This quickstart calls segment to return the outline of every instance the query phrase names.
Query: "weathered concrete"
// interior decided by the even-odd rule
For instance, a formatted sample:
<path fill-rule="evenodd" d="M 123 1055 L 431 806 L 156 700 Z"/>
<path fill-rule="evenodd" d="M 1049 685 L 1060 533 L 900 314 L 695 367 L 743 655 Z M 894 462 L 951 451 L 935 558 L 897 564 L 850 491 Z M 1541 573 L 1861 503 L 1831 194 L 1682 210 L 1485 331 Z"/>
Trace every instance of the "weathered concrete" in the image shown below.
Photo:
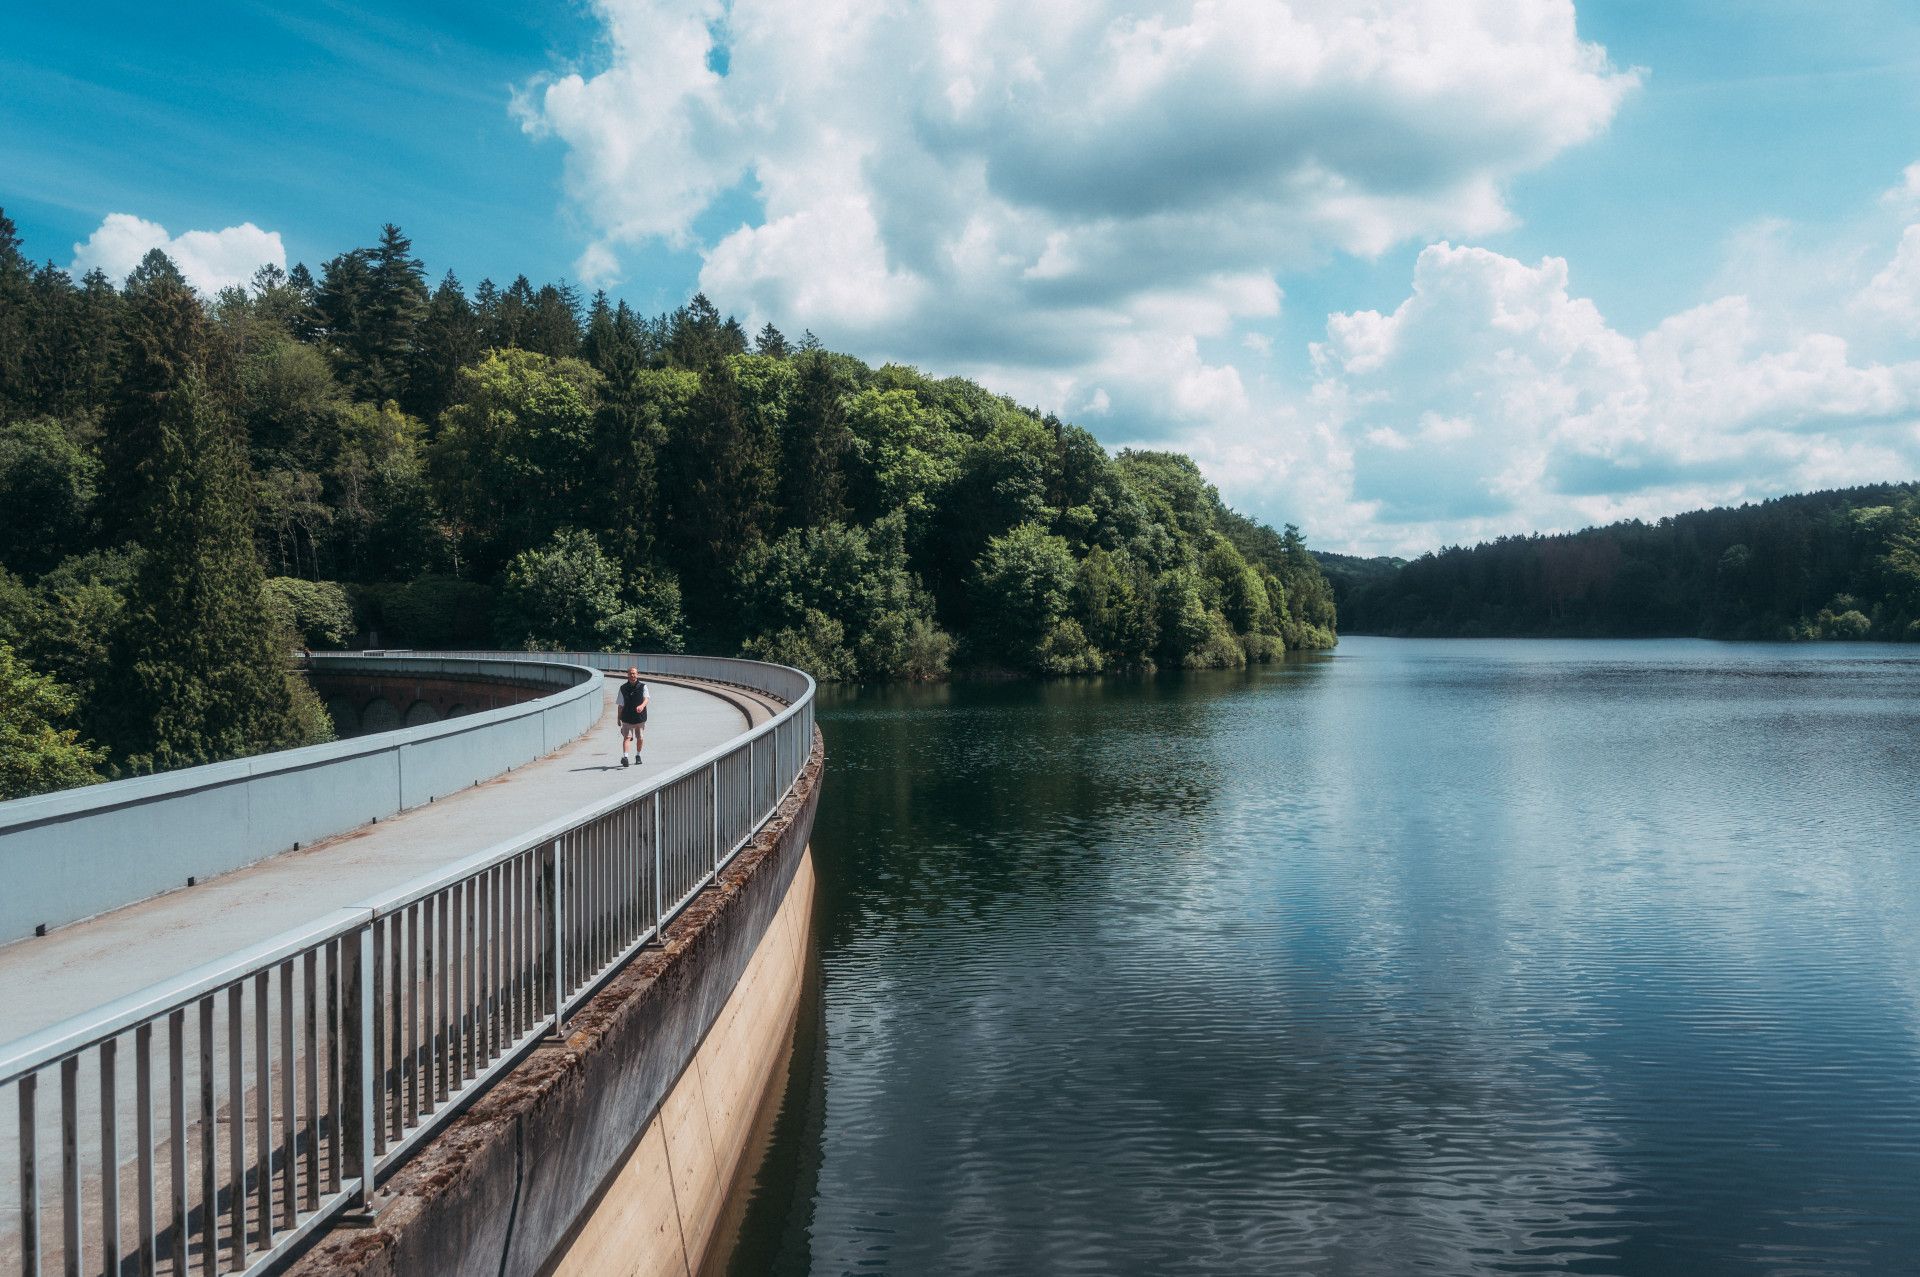
<path fill-rule="evenodd" d="M 656 1199 L 620 1193 L 620 1185 L 667 1170 L 667 1185 L 712 1198 L 711 1212 L 674 1209 L 682 1265 L 709 1240 L 739 1147 L 722 1160 L 708 1114 L 717 1113 L 725 1142 L 743 1146 L 756 1102 L 753 1065 L 735 1060 L 743 1035 L 759 1041 L 768 1019 L 734 997 L 759 953 L 799 965 L 793 920 L 778 922 L 807 860 L 825 750 L 817 734 L 808 768 L 776 816 L 667 930 L 663 949 L 644 951 L 569 1020 L 567 1039 L 538 1047 L 379 1189 L 370 1225 L 334 1228 L 292 1267 L 299 1274 L 531 1274 L 548 1270 L 591 1234 L 583 1227 L 598 1202 L 618 1214 L 632 1204 L 631 1226 L 667 1237 Z M 672 1270 L 673 1247 L 650 1250 Z M 704 1126 L 712 1173 L 699 1154 Z M 708 1043 L 710 1069 L 699 1063 Z M 786 996 L 773 986 L 763 996 Z"/>
<path fill-rule="evenodd" d="M 744 1155 L 753 1147 L 755 1119 L 790 1041 L 804 973 L 814 884 L 810 852 L 805 852 L 779 911 L 720 1016 L 622 1165 L 551 1265 L 555 1277 L 634 1277 L 639 1274 L 697 1274 L 711 1251 Z"/>

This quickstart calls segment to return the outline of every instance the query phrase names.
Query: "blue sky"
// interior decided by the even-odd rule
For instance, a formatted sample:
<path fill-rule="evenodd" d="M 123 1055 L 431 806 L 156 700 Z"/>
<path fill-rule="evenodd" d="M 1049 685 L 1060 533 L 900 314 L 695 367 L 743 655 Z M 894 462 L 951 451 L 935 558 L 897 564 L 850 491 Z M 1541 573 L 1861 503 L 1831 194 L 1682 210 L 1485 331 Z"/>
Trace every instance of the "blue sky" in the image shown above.
<path fill-rule="evenodd" d="M 1919 222 L 1920 100 L 1920 6 L 1889 1 L 1379 0 L 1363 30 L 1331 3 L 1112 4 L 868 6 L 792 0 L 605 0 L 598 4 L 308 4 L 292 14 L 243 5 L 35 7 L 10 16 L 0 58 L 0 199 L 34 256 L 65 265 L 111 214 L 131 215 L 81 263 L 130 251 L 139 237 L 251 225 L 277 236 L 286 260 L 317 263 L 399 221 L 435 274 L 576 279 L 659 311 L 704 286 L 722 306 L 878 358 L 967 374 L 1079 420 L 1108 440 L 1188 448 L 1237 504 L 1342 549 L 1395 550 L 1835 483 L 1920 476 L 1920 235 L 1907 255 L 1903 232 Z M 261 240 L 234 238 L 206 250 L 246 258 Z"/>

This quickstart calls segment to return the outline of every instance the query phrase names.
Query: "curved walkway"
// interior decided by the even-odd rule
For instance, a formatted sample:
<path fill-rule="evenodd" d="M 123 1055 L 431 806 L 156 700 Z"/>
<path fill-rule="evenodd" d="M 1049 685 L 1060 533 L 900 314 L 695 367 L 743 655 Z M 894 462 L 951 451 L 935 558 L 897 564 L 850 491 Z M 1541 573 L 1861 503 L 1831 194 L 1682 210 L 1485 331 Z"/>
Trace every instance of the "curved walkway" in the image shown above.
<path fill-rule="evenodd" d="M 602 798 L 633 787 L 742 733 L 772 715 L 769 697 L 730 687 L 708 687 L 686 680 L 647 676 L 652 706 L 643 767 L 622 770 L 612 708 L 617 679 L 606 679 L 601 716 L 588 732 L 554 753 L 465 792 L 403 812 L 392 818 L 161 896 L 0 948 L 0 1042 L 9 1042 L 198 966 L 214 956 L 269 938 L 333 908 L 351 906 Z"/>

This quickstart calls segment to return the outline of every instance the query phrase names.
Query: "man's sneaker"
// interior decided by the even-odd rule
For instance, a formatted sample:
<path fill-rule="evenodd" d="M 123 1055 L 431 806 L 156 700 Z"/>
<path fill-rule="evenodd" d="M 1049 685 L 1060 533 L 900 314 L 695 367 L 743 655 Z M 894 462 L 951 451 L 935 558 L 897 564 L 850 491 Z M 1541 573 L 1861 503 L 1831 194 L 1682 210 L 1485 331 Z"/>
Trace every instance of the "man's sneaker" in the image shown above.
<path fill-rule="evenodd" d="M 624 753 L 621 758 L 621 767 L 624 768 L 630 765 L 627 757 Z"/>

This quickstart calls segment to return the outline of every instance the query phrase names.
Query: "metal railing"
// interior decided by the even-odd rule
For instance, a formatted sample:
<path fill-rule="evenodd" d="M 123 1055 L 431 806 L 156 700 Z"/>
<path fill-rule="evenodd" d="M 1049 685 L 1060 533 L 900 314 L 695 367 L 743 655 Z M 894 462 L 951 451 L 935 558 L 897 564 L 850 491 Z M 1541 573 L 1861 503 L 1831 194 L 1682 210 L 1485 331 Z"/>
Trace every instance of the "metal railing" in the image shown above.
<path fill-rule="evenodd" d="M 814 680 L 796 669 L 716 658 L 553 653 L 551 660 L 728 681 L 788 702 L 773 719 L 657 778 L 401 888 L 0 1048 L 0 1151 L 17 1165 L 17 1233 L 10 1239 L 19 1273 L 212 1275 L 265 1270 L 333 1218 L 357 1204 L 443 1121 L 564 1020 L 700 892 L 774 813 L 804 770 L 813 737 Z"/>

